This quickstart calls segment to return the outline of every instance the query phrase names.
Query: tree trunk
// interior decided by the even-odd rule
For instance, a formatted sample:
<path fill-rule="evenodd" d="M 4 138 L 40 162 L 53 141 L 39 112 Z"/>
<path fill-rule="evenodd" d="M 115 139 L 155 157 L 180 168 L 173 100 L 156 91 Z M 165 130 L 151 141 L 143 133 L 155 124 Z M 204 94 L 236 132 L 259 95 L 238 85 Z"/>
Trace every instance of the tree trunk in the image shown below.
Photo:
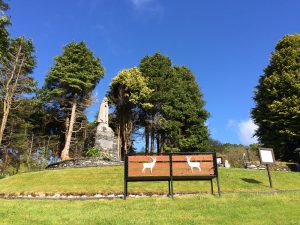
<path fill-rule="evenodd" d="M 147 125 L 145 127 L 145 155 L 148 155 L 149 153 L 149 129 Z"/>
<path fill-rule="evenodd" d="M 160 136 L 157 132 L 156 138 L 157 148 L 157 153 L 160 154 L 161 153 L 160 149 L 161 151 L 160 146 Z"/>
<path fill-rule="evenodd" d="M 76 111 L 77 103 L 76 94 L 73 100 L 71 113 L 70 122 L 68 126 L 68 130 L 66 130 L 67 136 L 66 135 L 65 145 L 63 149 L 61 154 L 61 158 L 62 160 L 66 160 L 70 158 L 69 156 L 69 152 L 71 141 L 73 130 L 74 125 L 76 118 Z"/>
<path fill-rule="evenodd" d="M 1 172 L 4 172 L 6 169 L 8 162 L 8 156 L 9 158 L 8 154 L 8 150 L 6 146 L 3 146 L 3 161 L 2 165 Z"/>
<path fill-rule="evenodd" d="M 164 151 L 164 145 L 165 137 L 164 139 L 165 136 L 163 132 L 160 136 L 160 153 L 163 153 Z"/>
<path fill-rule="evenodd" d="M 122 158 L 120 150 L 120 125 L 118 126 L 117 135 L 117 151 L 118 159 L 120 160 Z"/>
<path fill-rule="evenodd" d="M 151 129 L 151 139 L 150 150 L 150 154 L 153 155 L 154 153 L 154 147 L 155 135 L 153 127 Z"/>
<path fill-rule="evenodd" d="M 68 132 L 67 131 L 69 130 L 70 122 L 69 114 L 67 118 L 66 117 L 65 126 L 65 132 L 66 130 L 65 135 L 65 140 L 67 140 Z"/>
<path fill-rule="evenodd" d="M 24 61 L 24 56 L 22 59 L 18 71 L 16 75 L 15 73 L 17 69 L 18 63 L 22 48 L 22 45 L 20 44 L 16 58 L 14 64 L 13 69 L 5 86 L 5 90 L 6 90 L 5 96 L 3 104 L 3 113 L 1 125 L 0 130 L 0 146 L 1 146 L 3 138 L 3 136 L 7 121 L 12 102 L 13 97 L 15 92 L 18 81 L 23 65 Z M 13 81 L 14 77 L 15 77 L 15 81 Z"/>
<path fill-rule="evenodd" d="M 122 131 L 121 129 L 121 136 L 120 134 L 121 138 L 121 159 L 124 160 L 125 158 L 125 156 L 127 152 L 126 142 L 125 133 L 125 126 L 124 123 L 121 127 Z"/>
<path fill-rule="evenodd" d="M 0 130 L 0 145 L 2 144 L 2 140 L 3 138 L 4 132 L 7 122 L 8 117 L 10 109 L 10 108 L 7 103 L 6 100 L 4 100 L 3 113 L 1 125 Z"/>
<path fill-rule="evenodd" d="M 26 164 L 27 162 L 27 166 L 30 172 L 31 169 L 31 162 L 30 161 L 32 152 L 33 146 L 34 135 L 32 134 L 30 146 L 28 155 L 27 160 Z"/>

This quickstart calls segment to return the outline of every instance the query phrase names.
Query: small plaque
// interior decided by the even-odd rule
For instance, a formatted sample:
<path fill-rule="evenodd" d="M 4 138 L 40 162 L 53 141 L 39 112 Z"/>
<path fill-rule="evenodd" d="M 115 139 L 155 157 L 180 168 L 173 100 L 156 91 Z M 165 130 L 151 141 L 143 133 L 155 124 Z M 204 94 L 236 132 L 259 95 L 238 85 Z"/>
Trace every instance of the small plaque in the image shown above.
<path fill-rule="evenodd" d="M 272 148 L 260 148 L 259 151 L 260 159 L 262 164 L 270 164 L 275 163 L 275 159 L 274 155 L 273 150 Z"/>

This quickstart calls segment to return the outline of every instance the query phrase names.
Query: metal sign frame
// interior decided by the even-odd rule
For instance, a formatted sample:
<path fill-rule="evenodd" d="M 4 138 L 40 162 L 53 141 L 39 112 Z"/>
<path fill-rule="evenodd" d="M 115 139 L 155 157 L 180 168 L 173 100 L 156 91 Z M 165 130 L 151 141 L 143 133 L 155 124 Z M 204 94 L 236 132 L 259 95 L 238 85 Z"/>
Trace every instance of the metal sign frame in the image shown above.
<path fill-rule="evenodd" d="M 269 181 L 270 187 L 271 188 L 273 187 L 272 182 L 271 174 L 270 171 L 269 164 L 271 164 L 275 163 L 275 159 L 273 149 L 271 148 L 259 148 L 259 152 L 260 160 L 262 164 L 266 164 L 266 166 L 268 174 Z"/>
<path fill-rule="evenodd" d="M 271 164 L 275 163 L 275 159 L 273 149 L 271 148 L 259 148 L 259 152 L 260 160 L 262 164 Z"/>

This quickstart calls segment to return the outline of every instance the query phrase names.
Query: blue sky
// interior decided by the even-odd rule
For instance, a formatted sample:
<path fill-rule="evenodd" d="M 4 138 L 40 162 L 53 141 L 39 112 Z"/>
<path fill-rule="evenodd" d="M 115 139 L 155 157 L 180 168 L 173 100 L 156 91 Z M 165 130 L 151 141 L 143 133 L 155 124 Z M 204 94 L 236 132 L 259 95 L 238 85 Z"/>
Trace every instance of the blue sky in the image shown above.
<path fill-rule="evenodd" d="M 41 87 L 49 69 L 53 64 L 53 57 L 61 54 L 63 46 L 72 41 L 79 41 L 84 40 L 96 56 L 100 58 L 105 69 L 105 76 L 100 82 L 95 91 L 99 101 L 88 109 L 88 118 L 93 119 L 111 80 L 120 70 L 138 65 L 142 57 L 153 54 L 158 51 L 170 57 L 174 65 L 185 65 L 191 69 L 195 75 L 202 91 L 206 102 L 205 108 L 210 112 L 211 116 L 207 123 L 212 137 L 222 142 L 249 144 L 256 141 L 251 136 L 255 127 L 250 119 L 250 111 L 254 104 L 252 99 L 254 90 L 259 78 L 269 61 L 270 55 L 278 41 L 286 34 L 300 33 L 300 1 L 294 0 L 229 0 L 225 1 L 217 0 L 206 1 L 202 0 L 53 0 L 37 0 L 15 1 L 9 0 L 11 9 L 8 13 L 12 18 L 12 25 L 10 31 L 12 37 L 23 35 L 28 38 L 32 38 L 35 46 L 38 63 L 33 75 Z"/>

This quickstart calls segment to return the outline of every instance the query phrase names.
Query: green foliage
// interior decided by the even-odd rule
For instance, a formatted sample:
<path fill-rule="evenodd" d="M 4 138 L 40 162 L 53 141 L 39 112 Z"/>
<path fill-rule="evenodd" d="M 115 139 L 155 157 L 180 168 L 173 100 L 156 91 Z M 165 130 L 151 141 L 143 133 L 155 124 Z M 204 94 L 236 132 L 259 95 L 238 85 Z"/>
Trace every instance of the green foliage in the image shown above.
<path fill-rule="evenodd" d="M 3 54 L 6 52 L 9 40 L 8 35 L 7 27 L 10 23 L 10 19 L 9 18 L 5 13 L 5 11 L 9 8 L 7 3 L 6 3 L 2 0 L 0 0 L 0 58 L 2 58 Z"/>
<path fill-rule="evenodd" d="M 84 42 L 77 43 L 72 42 L 64 47 L 62 55 L 55 58 L 54 61 L 55 61 L 45 80 L 45 83 L 43 88 L 44 92 L 43 91 L 44 96 L 48 101 L 57 100 L 61 103 L 68 100 L 76 97 L 80 101 L 84 100 L 88 96 L 95 87 L 101 78 L 103 77 L 104 71 L 103 67 L 101 66 L 100 59 L 94 57 L 93 53 L 89 50 Z"/>
<path fill-rule="evenodd" d="M 31 39 L 26 39 L 22 37 L 15 38 L 9 39 L 8 46 L 6 51 L 2 58 L 0 58 L 0 74 L 1 82 L 0 91 L 0 95 L 4 97 L 5 95 L 12 96 L 14 100 L 22 98 L 24 93 L 33 93 L 36 89 L 37 83 L 30 75 L 36 65 L 36 58 L 34 55 L 35 50 Z"/>
<path fill-rule="evenodd" d="M 29 156 L 29 151 L 35 152 L 31 148 L 31 144 L 33 148 L 34 147 L 43 144 L 38 142 L 38 140 L 35 136 L 33 144 L 32 139 L 33 132 L 38 136 L 38 132 L 34 131 L 37 125 L 37 121 L 33 117 L 37 109 L 35 103 L 34 99 L 23 99 L 18 101 L 18 108 L 11 110 L 10 115 L 7 122 L 5 135 L 3 141 L 3 145 L 2 158 L 1 168 L 3 172 L 13 173 L 17 173 L 22 165 L 27 164 L 27 162 L 34 163 L 31 157 L 32 155 Z M 11 151 L 6 151 L 9 149 Z"/>
<path fill-rule="evenodd" d="M 154 90 L 150 95 L 149 101 L 154 107 L 144 110 L 144 122 L 140 122 L 152 133 L 152 139 L 155 136 L 159 146 L 158 153 L 163 149 L 166 151 L 176 151 L 179 149 L 182 151 L 203 151 L 208 149 L 208 130 L 204 123 L 210 114 L 204 108 L 204 103 L 202 94 L 193 74 L 187 67 L 172 66 L 172 62 L 168 57 L 164 56 L 158 52 L 151 56 L 147 56 L 142 59 L 140 65 L 140 69 L 143 75 L 148 79 L 149 87 Z"/>
<path fill-rule="evenodd" d="M 183 151 L 204 151 L 208 149 L 208 130 L 205 122 L 210 114 L 204 109 L 204 103 L 203 96 L 198 85 L 195 80 L 195 78 L 191 71 L 186 67 L 174 67 L 175 73 L 177 76 L 178 84 L 173 90 L 176 97 L 174 102 L 170 105 L 175 109 L 177 117 L 177 121 L 180 121 L 182 125 L 181 129 L 181 133 L 182 137 L 179 141 L 179 148 Z"/>
<path fill-rule="evenodd" d="M 119 72 L 117 76 L 113 79 L 110 85 L 110 89 L 109 96 L 112 103 L 115 104 L 117 101 L 119 107 L 121 102 L 121 104 L 126 105 L 131 104 L 132 106 L 139 105 L 146 108 L 151 108 L 152 105 L 144 101 L 148 98 L 148 97 L 152 91 L 147 85 L 147 81 L 145 77 L 142 76 L 138 68 L 135 67 L 130 69 L 125 69 Z"/>
<path fill-rule="evenodd" d="M 252 117 L 259 128 L 256 132 L 260 142 L 266 147 L 273 147 L 277 158 L 291 159 L 293 150 L 300 145 L 300 131 L 299 127 L 300 121 L 300 34 L 296 34 L 294 35 L 288 35 L 282 38 L 277 44 L 275 50 L 271 55 L 270 64 L 264 69 L 264 75 L 260 77 L 259 84 L 256 88 L 254 99 L 256 103 L 255 107 L 252 111 Z"/>
<path fill-rule="evenodd" d="M 85 109 L 92 103 L 92 92 L 104 74 L 104 70 L 100 62 L 100 59 L 95 57 L 91 51 L 89 50 L 84 42 L 77 43 L 73 42 L 65 46 L 62 54 L 54 59 L 54 64 L 50 70 L 45 80 L 45 83 L 38 96 L 44 101 L 44 108 L 56 121 L 60 121 L 64 131 L 60 130 L 56 130 L 56 134 L 61 136 L 65 145 L 63 152 L 63 159 L 69 157 L 69 150 L 73 133 L 75 129 L 81 130 L 82 126 L 81 125 L 86 123 Z M 83 140 L 78 141 L 78 136 L 82 136 L 79 132 L 76 137 L 75 155 L 77 155 L 77 149 L 78 145 L 83 146 Z"/>
<path fill-rule="evenodd" d="M 148 98 L 152 90 L 148 86 L 147 79 L 144 77 L 142 75 L 138 68 L 135 67 L 130 69 L 125 69 L 119 72 L 117 76 L 113 79 L 110 85 L 110 90 L 107 95 L 109 100 L 112 105 L 114 109 L 114 116 L 113 121 L 119 125 L 115 126 L 117 133 L 120 133 L 121 145 L 121 150 L 122 158 L 131 146 L 131 137 L 137 121 L 137 113 L 136 111 L 138 107 L 143 108 L 150 108 L 153 106 L 148 102 Z"/>
<path fill-rule="evenodd" d="M 99 149 L 94 147 L 90 147 L 86 152 L 86 156 L 89 157 L 97 157 L 101 154 L 99 154 Z"/>

